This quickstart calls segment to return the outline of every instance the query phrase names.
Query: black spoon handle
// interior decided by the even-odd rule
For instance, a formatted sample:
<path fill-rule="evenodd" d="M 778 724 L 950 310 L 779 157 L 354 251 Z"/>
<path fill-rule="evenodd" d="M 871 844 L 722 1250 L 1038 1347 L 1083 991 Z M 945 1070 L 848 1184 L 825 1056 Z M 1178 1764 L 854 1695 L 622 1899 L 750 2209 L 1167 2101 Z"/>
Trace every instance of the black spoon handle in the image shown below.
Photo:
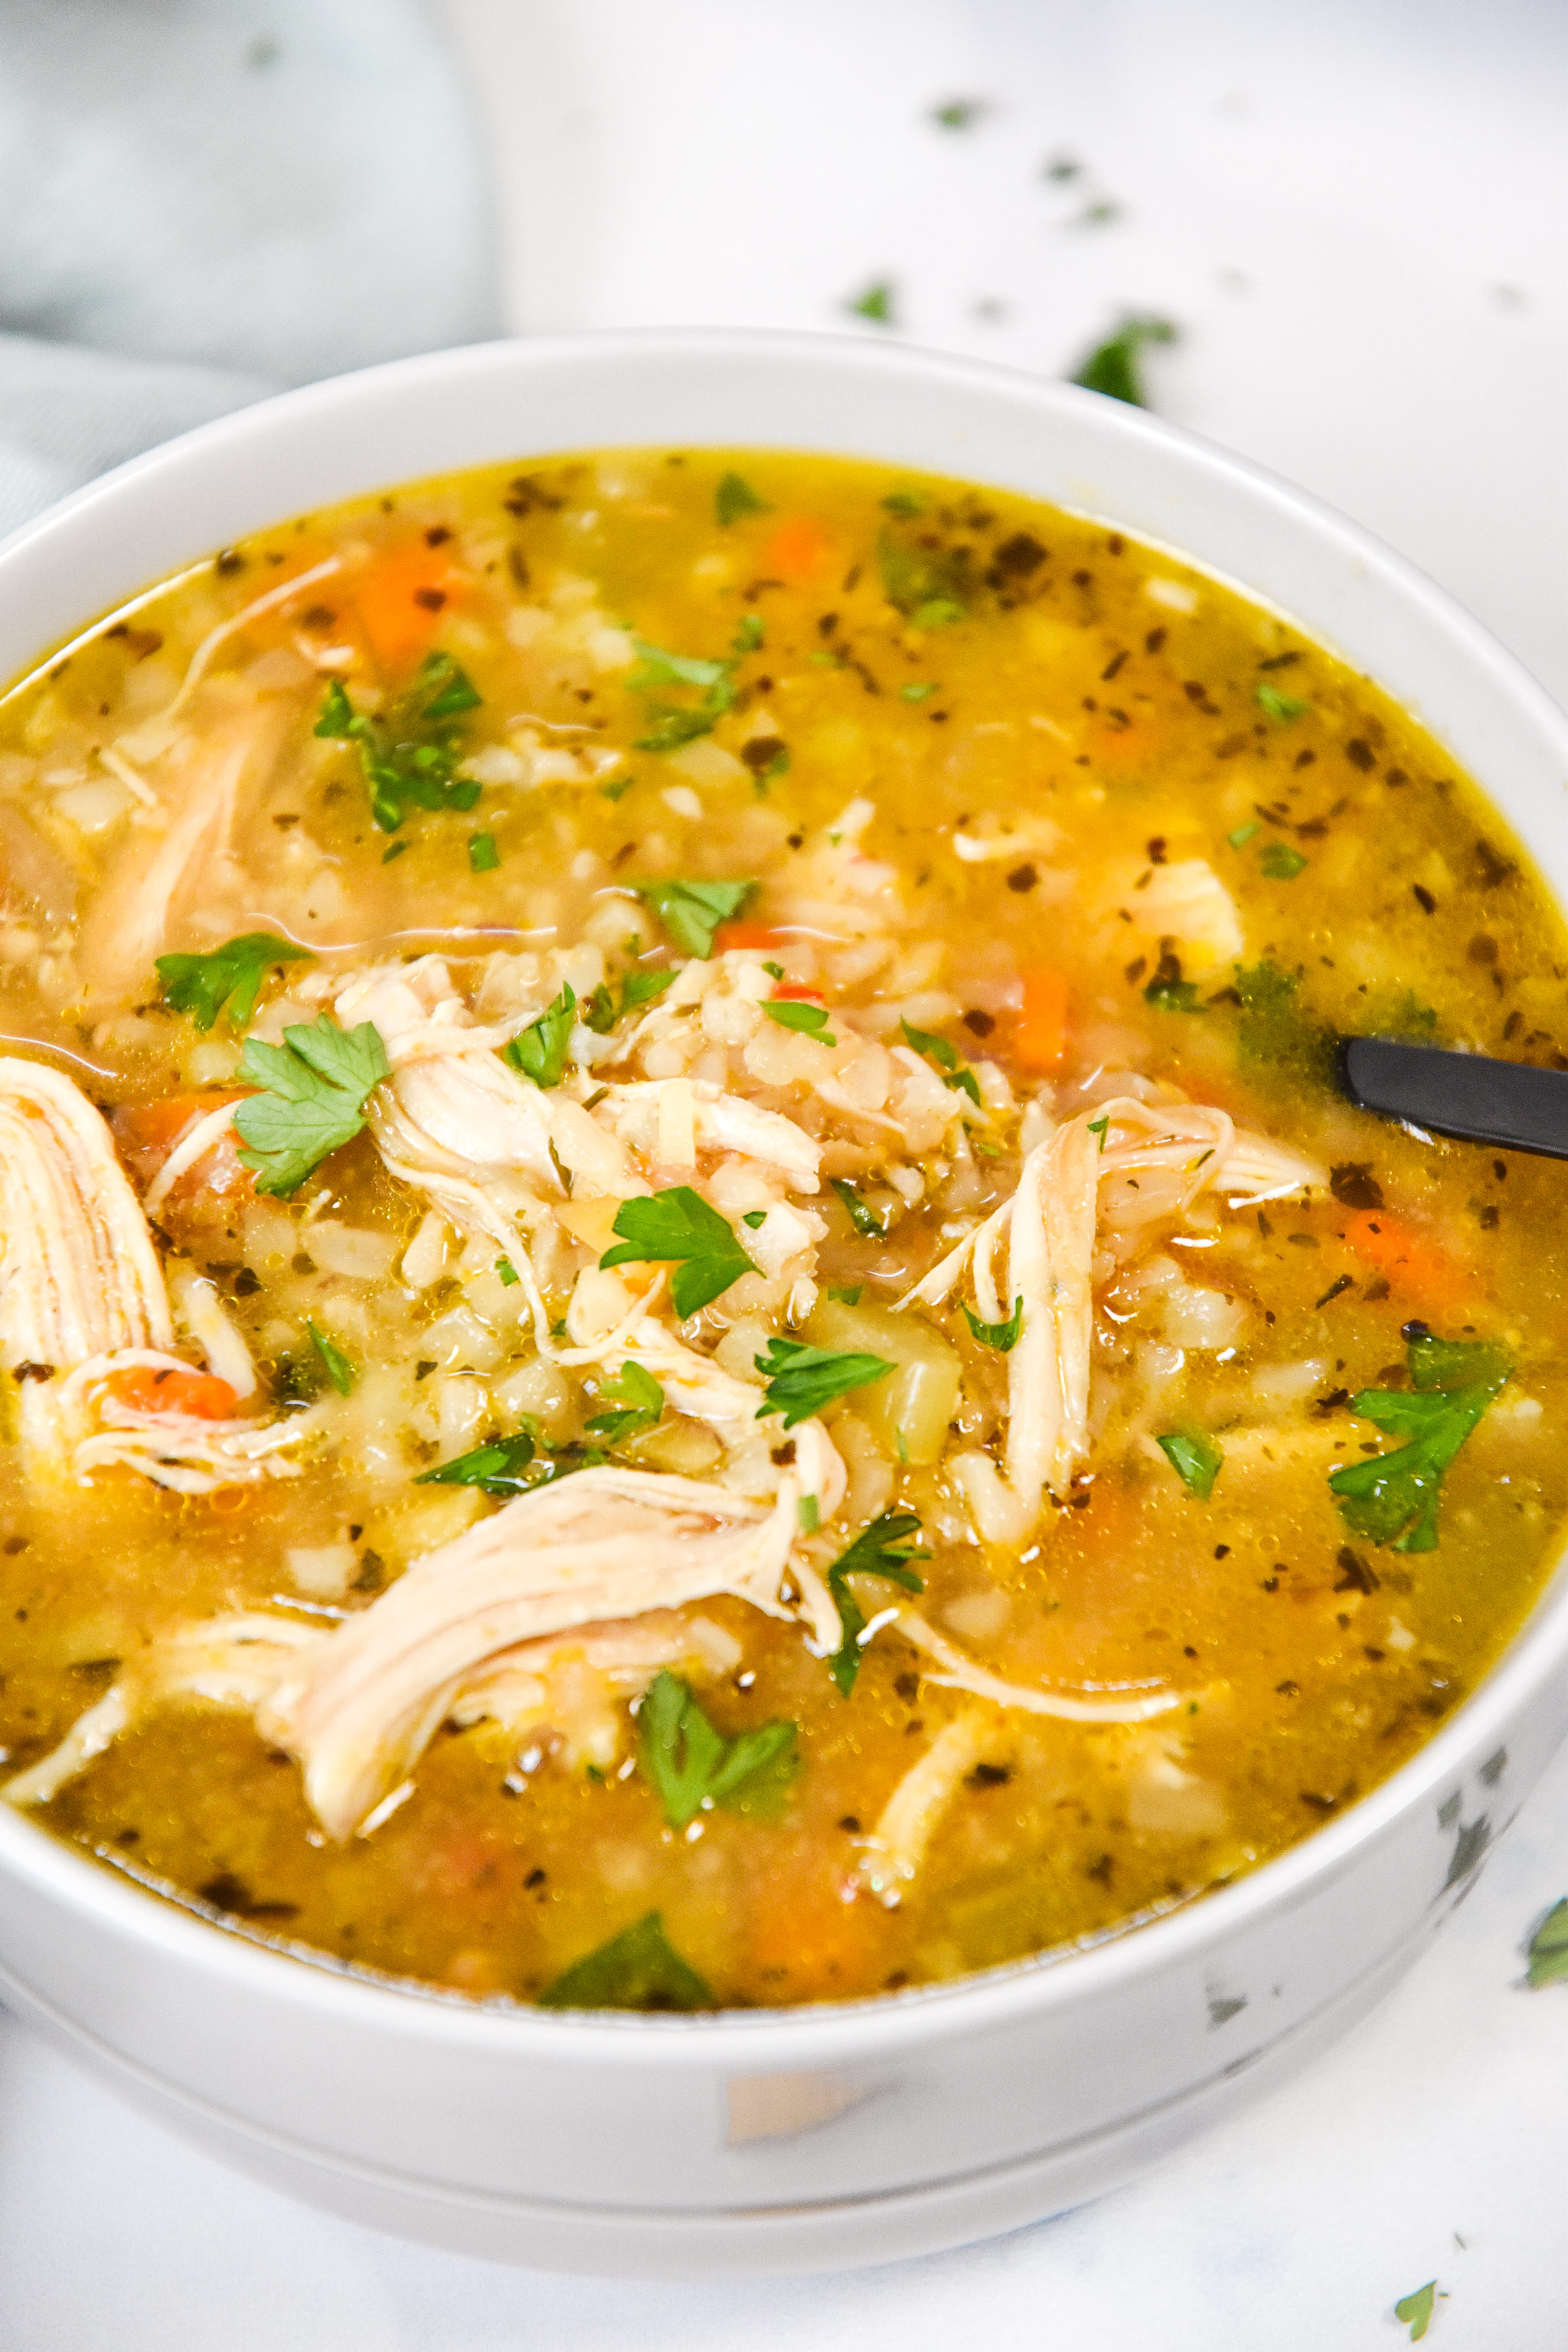
<path fill-rule="evenodd" d="M 1446 1135 L 1568 1160 L 1568 1072 L 1374 1038 L 1348 1040 L 1342 1055 L 1346 1091 L 1358 1106 Z"/>

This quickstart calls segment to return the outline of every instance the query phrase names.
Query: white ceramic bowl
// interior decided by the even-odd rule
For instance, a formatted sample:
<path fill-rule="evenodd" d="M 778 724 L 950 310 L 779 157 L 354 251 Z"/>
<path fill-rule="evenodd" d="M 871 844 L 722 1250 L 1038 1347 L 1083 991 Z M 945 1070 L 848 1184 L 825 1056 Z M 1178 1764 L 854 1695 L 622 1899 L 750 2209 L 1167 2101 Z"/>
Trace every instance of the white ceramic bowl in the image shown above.
<path fill-rule="evenodd" d="M 653 2274 L 839 2266 L 929 2250 L 1046 2216 L 1122 2179 L 1301 2063 L 1356 2020 L 1423 1948 L 1542 1769 L 1568 1721 L 1568 1592 L 1561 1576 L 1495 1673 L 1415 1759 L 1352 1811 L 1237 1885 L 1090 1951 L 1015 1965 L 967 1981 L 843 2006 L 681 2019 L 487 2010 L 285 1958 L 142 1893 L 0 1806 L 0 1984 L 16 2009 L 153 2112 L 273 2183 L 358 2219 L 462 2250 L 549 2266 Z M 1428 582 L 1336 516 L 1227 455 L 1093 394 L 865 341 L 666 332 L 485 347 L 405 362 L 289 394 L 206 427 L 89 487 L 0 549 L 0 676 L 9 677 L 105 608 L 183 563 L 289 515 L 439 470 L 610 445 L 769 446 L 889 460 L 1050 499 L 1169 547 L 1273 604 L 1393 692 L 1486 788 L 1559 893 L 1568 896 L 1568 724 L 1512 660 Z"/>

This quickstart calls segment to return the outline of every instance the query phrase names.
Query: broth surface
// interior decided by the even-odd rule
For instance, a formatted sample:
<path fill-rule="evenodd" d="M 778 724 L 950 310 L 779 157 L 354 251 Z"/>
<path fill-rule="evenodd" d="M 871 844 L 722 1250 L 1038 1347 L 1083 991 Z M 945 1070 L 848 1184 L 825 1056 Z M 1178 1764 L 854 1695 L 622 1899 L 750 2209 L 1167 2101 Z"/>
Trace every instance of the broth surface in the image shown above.
<path fill-rule="evenodd" d="M 159 587 L 0 702 L 1 1021 L 1 1264 L 0 1732 L 14 1800 L 89 1853 L 249 1932 L 475 1997 L 674 2007 L 836 2000 L 931 1981 L 1110 1933 L 1201 1895 L 1337 1816 L 1410 1755 L 1486 1672 L 1536 1596 L 1563 1517 L 1564 1214 L 1554 1165 L 1405 1132 L 1350 1108 L 1332 1083 L 1338 1036 L 1399 1034 L 1563 1066 L 1568 940 L 1543 888 L 1475 787 L 1373 685 L 1271 613 L 1136 541 L 1032 501 L 868 465 L 758 452 L 617 451 L 443 478 L 289 523 Z M 26 1096 L 27 1067 L 70 1080 L 156 1262 L 112 1328 L 59 1303 L 89 1227 L 128 1265 L 97 1160 L 76 1223 L 18 1170 L 59 1108 Z"/>

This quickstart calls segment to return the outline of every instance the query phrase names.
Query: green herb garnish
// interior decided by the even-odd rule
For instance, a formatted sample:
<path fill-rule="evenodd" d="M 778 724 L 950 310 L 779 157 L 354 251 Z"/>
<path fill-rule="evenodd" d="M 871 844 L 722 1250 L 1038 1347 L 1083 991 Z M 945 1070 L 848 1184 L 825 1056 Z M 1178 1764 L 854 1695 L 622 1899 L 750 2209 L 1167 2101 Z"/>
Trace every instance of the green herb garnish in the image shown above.
<path fill-rule="evenodd" d="M 665 753 L 707 734 L 734 705 L 736 690 L 732 675 L 738 655 L 723 660 L 678 656 L 637 639 L 634 641 L 640 660 L 626 680 L 629 688 L 640 692 L 677 686 L 701 689 L 701 699 L 695 704 L 650 703 L 652 723 L 647 733 L 635 740 L 635 749 Z"/>
<path fill-rule="evenodd" d="M 1074 383 L 1130 404 L 1147 406 L 1140 362 L 1144 347 L 1173 342 L 1177 333 L 1172 322 L 1154 316 L 1129 316 L 1112 334 L 1087 355 L 1070 379 Z"/>
<path fill-rule="evenodd" d="M 972 1069 L 961 1058 L 952 1045 L 946 1040 L 913 1026 L 906 1020 L 900 1020 L 900 1028 L 907 1045 L 933 1062 L 947 1087 L 963 1092 L 977 1108 L 983 1107 L 978 1083 Z"/>
<path fill-rule="evenodd" d="M 841 1645 L 828 1664 L 841 1695 L 847 1696 L 853 1689 L 863 1654 L 859 1644 L 868 1622 L 846 1580 L 852 1574 L 874 1575 L 916 1594 L 924 1591 L 923 1580 L 913 1571 L 910 1561 L 931 1557 L 913 1540 L 921 1533 L 920 1518 L 914 1512 L 889 1510 L 879 1515 L 851 1544 L 827 1572 L 826 1582 L 840 1616 Z"/>
<path fill-rule="evenodd" d="M 847 1210 L 856 1233 L 863 1238 L 881 1238 L 888 1231 L 888 1223 L 876 1209 L 863 1200 L 851 1183 L 845 1179 L 831 1178 L 830 1186 Z"/>
<path fill-rule="evenodd" d="M 850 314 L 880 325 L 890 326 L 896 323 L 895 312 L 896 289 L 891 281 L 883 280 L 871 282 L 859 296 L 849 300 L 846 306 Z"/>
<path fill-rule="evenodd" d="M 853 1307 L 859 1304 L 866 1286 L 862 1284 L 842 1286 L 829 1286 L 828 1297 L 833 1301 Z"/>
<path fill-rule="evenodd" d="M 479 705 L 481 698 L 463 670 L 443 651 L 427 656 L 408 695 L 394 705 L 384 719 L 355 712 L 341 680 L 330 682 L 315 736 L 356 743 L 376 826 L 386 834 L 397 831 L 414 808 L 430 811 L 473 808 L 481 790 L 475 780 L 455 778 L 463 748 L 463 730 L 451 724 Z"/>
<path fill-rule="evenodd" d="M 1224 1460 L 1222 1450 L 1212 1439 L 1195 1431 L 1158 1435 L 1155 1441 L 1189 1492 L 1199 1501 L 1208 1501 Z"/>
<path fill-rule="evenodd" d="M 574 1024 L 577 999 L 569 984 L 563 983 L 559 994 L 542 1015 L 505 1046 L 501 1058 L 539 1087 L 546 1089 L 560 1086 L 565 1070 L 571 1033 Z"/>
<path fill-rule="evenodd" d="M 1105 1150 L 1110 1122 L 1110 1117 L 1107 1113 L 1099 1119 L 1089 1122 L 1087 1131 L 1097 1136 L 1100 1154 L 1103 1154 Z"/>
<path fill-rule="evenodd" d="M 1347 1525 L 1357 1534 L 1405 1553 L 1436 1549 L 1438 1497 L 1445 1475 L 1485 1411 L 1510 1377 L 1511 1365 L 1500 1350 L 1481 1343 L 1446 1341 L 1413 1324 L 1405 1327 L 1412 1391 L 1364 1390 L 1351 1399 L 1351 1411 L 1387 1432 L 1412 1441 L 1396 1450 L 1336 1469 L 1328 1477 Z"/>
<path fill-rule="evenodd" d="M 1298 979 L 1267 960 L 1253 968 L 1236 967 L 1235 985 L 1242 1008 L 1237 1025 L 1237 1051 L 1241 1061 L 1296 1082 L 1304 1079 L 1331 1083 L 1333 1070 L 1333 1039 L 1300 1007 Z"/>
<path fill-rule="evenodd" d="M 665 1391 L 658 1381 L 640 1365 L 627 1360 L 617 1376 L 602 1383 L 601 1395 L 613 1400 L 620 1409 L 599 1413 L 585 1423 L 586 1433 L 612 1448 L 657 1426 L 665 1410 Z"/>
<path fill-rule="evenodd" d="M 486 830 L 469 835 L 468 845 L 470 870 L 476 874 L 496 870 L 500 863 L 500 855 L 493 835 Z"/>
<path fill-rule="evenodd" d="M 289 962 L 314 960 L 312 952 L 270 933 L 261 932 L 236 936 L 218 950 L 204 955 L 173 954 L 160 957 L 155 961 L 164 1000 L 175 1011 L 189 1013 L 198 1031 L 209 1032 L 226 1003 L 229 1025 L 237 1031 L 246 1027 L 252 1017 L 262 980 L 270 968 Z"/>
<path fill-rule="evenodd" d="M 1293 880 L 1307 866 L 1309 860 L 1302 853 L 1284 842 L 1275 841 L 1268 844 L 1263 852 L 1259 863 L 1259 869 L 1265 878 L 1284 881 Z"/>
<path fill-rule="evenodd" d="M 1024 1300 L 1019 1295 L 1008 1320 L 999 1323 L 982 1322 L 966 1305 L 963 1305 L 963 1311 L 972 1335 L 979 1344 L 1005 1354 L 1011 1352 L 1022 1331 Z"/>
<path fill-rule="evenodd" d="M 638 1709 L 640 1766 L 658 1794 L 669 1826 L 682 1829 L 701 1808 L 717 1804 L 765 1814 L 778 1811 L 798 1767 L 795 1723 L 779 1718 L 728 1740 L 716 1730 L 685 1681 L 665 1669 L 655 1677 Z"/>
<path fill-rule="evenodd" d="M 1409 2325 L 1409 2341 L 1419 2341 L 1426 2336 L 1434 2313 L 1437 2286 L 1435 2278 L 1394 2304 L 1394 2315 L 1400 2322 Z"/>
<path fill-rule="evenodd" d="M 639 884 L 637 891 L 675 940 L 690 955 L 708 961 L 714 951 L 714 935 L 721 925 L 735 916 L 757 887 L 754 881 L 727 882 L 674 879 Z"/>
<path fill-rule="evenodd" d="M 919 494 L 900 490 L 886 497 L 879 502 L 884 510 L 900 520 L 909 520 L 921 516 L 926 510 L 927 500 Z"/>
<path fill-rule="evenodd" d="M 632 969 L 623 975 L 618 1003 L 606 984 L 601 983 L 594 992 L 582 1014 L 586 1025 L 597 1034 L 606 1034 L 630 1012 L 659 997 L 678 976 L 673 969 L 647 971 Z"/>
<path fill-rule="evenodd" d="M 936 682 L 909 682 L 900 689 L 901 698 L 912 703 L 922 702 L 940 689 Z"/>
<path fill-rule="evenodd" d="M 1269 680 L 1258 682 L 1255 691 L 1256 701 L 1270 718 L 1282 721 L 1291 721 L 1305 714 L 1310 708 L 1310 702 L 1284 692 Z"/>
<path fill-rule="evenodd" d="M 792 1031 L 813 1034 L 826 1046 L 836 1047 L 837 1037 L 826 1030 L 828 1015 L 825 1007 L 809 1002 L 797 1000 L 767 1000 L 763 1003 L 761 1010 L 779 1025 Z"/>
<path fill-rule="evenodd" d="M 1226 839 L 1229 845 L 1239 850 L 1260 831 L 1260 821 L 1252 820 L 1237 827 L 1227 834 Z"/>
<path fill-rule="evenodd" d="M 495 1260 L 493 1269 L 504 1287 L 515 1286 L 521 1279 L 509 1258 L 502 1256 Z"/>
<path fill-rule="evenodd" d="M 960 131 L 968 129 L 988 110 L 985 101 L 970 99 L 951 100 L 932 110 L 931 119 L 937 125 L 948 130 Z"/>
<path fill-rule="evenodd" d="M 888 600 L 916 625 L 926 627 L 965 617 L 972 587 L 970 557 L 966 549 L 927 549 L 895 530 L 884 528 L 879 535 L 878 556 L 884 593 Z"/>
<path fill-rule="evenodd" d="M 715 492 L 715 519 L 721 527 L 729 527 L 745 514 L 769 512 L 769 504 L 760 497 L 739 473 L 731 470 L 722 475 Z"/>
<path fill-rule="evenodd" d="M 598 1261 L 603 1268 L 631 1262 L 674 1262 L 671 1294 L 678 1316 L 684 1318 L 700 1311 L 747 1273 L 757 1271 L 726 1219 L 689 1187 L 679 1186 L 621 1202 L 611 1229 L 621 1239 Z"/>
<path fill-rule="evenodd" d="M 754 1358 L 755 1368 L 766 1380 L 765 1401 L 755 1418 L 783 1413 L 785 1431 L 816 1414 L 838 1397 L 886 1377 L 897 1369 L 894 1363 L 865 1351 L 826 1350 L 775 1336 L 767 1342 L 766 1352 Z"/>
<path fill-rule="evenodd" d="M 358 1374 L 352 1361 L 313 1321 L 307 1322 L 307 1329 L 313 1346 L 333 1386 L 345 1398 L 353 1392 Z"/>
<path fill-rule="evenodd" d="M 1156 1009 L 1171 1013 L 1201 1014 L 1205 1010 L 1197 984 L 1181 977 L 1179 968 L 1173 973 L 1159 971 L 1142 992 L 1145 1002 Z"/>
<path fill-rule="evenodd" d="M 234 1122 L 245 1146 L 238 1157 L 255 1174 L 257 1192 L 284 1197 L 290 1195 L 322 1160 L 357 1135 L 364 1126 L 364 1107 L 376 1086 L 392 1073 L 381 1035 L 368 1022 L 346 1032 L 325 1014 L 310 1024 L 285 1028 L 282 1048 L 248 1038 L 238 1068 L 239 1078 L 263 1090 L 238 1104 Z"/>
<path fill-rule="evenodd" d="M 489 1496 L 509 1497 L 529 1490 L 532 1486 L 545 1482 L 541 1477 L 528 1478 L 524 1475 L 534 1464 L 539 1451 L 536 1433 L 526 1425 L 511 1436 L 494 1440 L 419 1475 L 416 1482 L 477 1487 Z"/>
<path fill-rule="evenodd" d="M 538 1996 L 539 2006 L 562 2009 L 690 2011 L 715 2007 L 713 1994 L 704 1979 L 671 1948 L 664 1933 L 661 1914 L 653 1912 L 573 1964 Z"/>
<path fill-rule="evenodd" d="M 1528 1948 L 1528 1986 L 1537 1990 L 1551 1984 L 1568 1981 L 1568 1898 L 1560 1899 L 1549 1911 L 1531 1938 Z"/>

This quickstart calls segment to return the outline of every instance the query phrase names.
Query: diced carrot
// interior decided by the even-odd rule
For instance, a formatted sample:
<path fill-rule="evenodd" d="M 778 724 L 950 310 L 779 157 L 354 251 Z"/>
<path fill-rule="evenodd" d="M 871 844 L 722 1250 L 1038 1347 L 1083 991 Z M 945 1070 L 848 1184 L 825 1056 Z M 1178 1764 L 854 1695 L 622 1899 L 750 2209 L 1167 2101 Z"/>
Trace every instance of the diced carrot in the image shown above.
<path fill-rule="evenodd" d="M 747 1956 L 755 1969 L 772 1978 L 780 1995 L 795 2001 L 870 1990 L 877 1955 L 887 1940 L 888 1913 L 867 1896 L 848 1901 L 825 1873 L 820 1860 L 798 1855 L 785 1857 L 754 1885 Z"/>
<path fill-rule="evenodd" d="M 1067 1040 L 1068 985 L 1066 974 L 1057 969 L 1044 967 L 1028 970 L 1023 976 L 1023 998 L 1014 1036 L 1014 1056 L 1024 1070 L 1047 1076 L 1059 1070 L 1065 1058 Z"/>
<path fill-rule="evenodd" d="M 761 560 L 763 572 L 791 583 L 804 582 L 820 570 L 832 555 L 833 543 L 820 523 L 807 515 L 787 518 L 773 530 L 763 548 Z"/>
<path fill-rule="evenodd" d="M 1393 1288 L 1437 1311 L 1461 1304 L 1473 1292 L 1473 1280 L 1468 1269 L 1433 1239 L 1381 1209 L 1351 1213 L 1343 1236 L 1355 1254 L 1381 1272 Z"/>
<path fill-rule="evenodd" d="M 826 999 L 821 991 L 810 985 L 788 983 L 779 983 L 773 990 L 773 1002 L 810 1002 L 822 1005 L 826 1005 Z"/>
<path fill-rule="evenodd" d="M 241 1087 L 172 1097 L 143 1104 L 121 1106 L 113 1115 L 112 1123 L 117 1140 L 143 1187 L 162 1167 L 185 1130 L 208 1113 L 246 1097 L 254 1089 Z M 237 1141 L 228 1130 L 174 1183 L 170 1200 L 189 1202 L 198 1192 L 223 1196 L 254 1191 L 254 1175 L 239 1161 Z"/>
<path fill-rule="evenodd" d="M 380 671 L 388 678 L 401 676 L 429 649 L 442 614 L 451 603 L 458 573 L 448 557 L 419 540 L 390 550 L 366 566 L 354 582 L 353 594 L 361 629 Z"/>
<path fill-rule="evenodd" d="M 226 1420 L 235 1417 L 238 1399 L 230 1384 L 216 1375 L 191 1370 L 184 1371 L 134 1365 L 111 1374 L 104 1386 L 123 1404 L 136 1411 L 178 1412 L 210 1420 Z"/>
<path fill-rule="evenodd" d="M 786 944 L 784 933 L 759 922 L 737 919 L 726 921 L 717 927 L 714 937 L 715 952 L 721 953 L 736 950 L 775 950 Z"/>

